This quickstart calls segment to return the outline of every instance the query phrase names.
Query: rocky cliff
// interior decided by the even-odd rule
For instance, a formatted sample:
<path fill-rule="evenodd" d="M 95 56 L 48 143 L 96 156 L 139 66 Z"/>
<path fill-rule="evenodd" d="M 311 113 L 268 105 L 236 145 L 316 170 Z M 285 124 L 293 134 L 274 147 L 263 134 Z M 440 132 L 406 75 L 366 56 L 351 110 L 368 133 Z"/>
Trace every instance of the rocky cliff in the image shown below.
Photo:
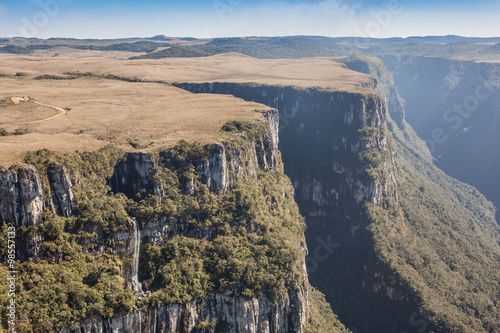
<path fill-rule="evenodd" d="M 387 106 L 387 111 L 392 119 L 401 127 L 405 119 L 404 102 L 400 96 L 391 76 L 382 60 L 377 58 L 357 53 L 356 53 L 348 57 L 335 60 L 345 64 L 349 69 L 366 74 L 372 75 L 375 80 L 374 88 L 384 100 Z"/>
<path fill-rule="evenodd" d="M 489 332 L 498 330 L 498 310 L 494 307 L 496 296 L 494 291 L 498 283 L 498 264 L 500 256 L 499 240 L 500 232 L 494 217 L 494 207 L 477 190 L 446 175 L 433 164 L 433 158 L 429 149 L 406 122 L 398 116 L 403 107 L 396 88 L 383 64 L 376 58 L 357 55 L 343 60 L 349 67 L 373 75 L 378 82 L 377 91 L 383 96 L 396 92 L 393 104 L 386 96 L 389 114 L 388 126 L 395 141 L 398 165 L 398 206 L 384 218 L 379 212 L 370 216 L 379 222 L 374 230 L 375 247 L 380 249 L 378 254 L 417 294 L 422 295 L 419 307 L 409 316 L 406 331 L 435 331 L 440 332 L 459 331 Z M 413 67 L 417 63 L 434 64 L 432 71 L 400 72 L 399 75 L 408 76 L 416 89 L 429 88 L 432 96 L 428 99 L 417 98 L 424 104 L 434 99 L 433 94 L 455 80 L 443 82 L 436 78 L 448 66 L 456 68 L 446 75 L 455 76 L 461 71 L 456 61 L 444 60 L 426 58 L 418 60 L 404 59 L 405 66 Z M 479 68 L 492 68 L 486 64 L 467 64 L 467 72 L 478 72 Z M 474 279 L 467 278 L 467 273 L 473 270 L 481 271 L 481 275 Z M 491 88 L 486 81 L 477 85 L 475 92 Z M 420 77 L 433 76 L 432 82 L 417 84 Z M 449 266 L 450 261 L 468 269 L 459 269 L 454 265 Z M 451 295 L 460 295 L 460 306 Z M 463 311 L 464 304 L 475 312 Z M 417 110 L 421 116 L 428 110 Z M 484 307 L 483 301 L 491 305 Z M 457 85 L 468 86 L 466 82 Z M 457 152 L 454 156 L 464 155 Z M 493 70 L 488 75 L 495 75 Z M 454 163 L 458 166 L 464 163 Z M 430 254 L 436 252 L 442 255 Z M 415 94 L 420 96 L 428 94 Z"/>
<path fill-rule="evenodd" d="M 386 124 L 387 103 L 398 95 L 389 94 L 384 98 L 376 94 L 362 94 L 323 90 L 314 88 L 307 89 L 249 84 L 216 83 L 178 84 L 181 88 L 198 93 L 222 93 L 265 104 L 280 111 L 280 145 L 286 173 L 293 182 L 297 201 L 308 226 L 306 233 L 310 253 L 307 259 L 309 276 L 313 284 L 323 292 L 342 321 L 355 331 L 388 331 L 401 329 L 407 325 L 407 318 L 416 307 L 416 299 L 403 285 L 391 269 L 377 257 L 374 248 L 371 227 L 373 220 L 364 213 L 367 203 L 388 210 L 398 203 L 396 154 Z"/>
<path fill-rule="evenodd" d="M 331 92 L 313 88 L 307 89 L 248 84 L 214 83 L 202 84 L 178 84 L 181 88 L 198 93 L 211 93 L 228 94 L 267 105 L 280 110 L 280 133 L 281 141 L 280 150 L 283 155 L 285 169 L 289 168 L 291 173 L 297 166 L 297 160 L 287 160 L 293 154 L 297 156 L 303 153 L 301 148 L 305 148 L 307 158 L 301 162 L 308 165 L 316 159 L 331 165 L 328 169 L 340 174 L 339 179 L 346 182 L 343 186 L 335 186 L 336 190 L 343 191 L 342 196 L 355 197 L 358 204 L 365 200 L 381 205 L 384 197 L 393 197 L 396 192 L 395 178 L 389 173 L 387 178 L 371 177 L 361 180 L 366 172 L 365 164 L 357 158 L 365 152 L 376 151 L 386 155 L 379 161 L 384 170 L 391 171 L 396 161 L 388 143 L 389 138 L 385 132 L 386 108 L 384 101 L 375 94 L 370 95 L 342 92 Z M 328 202 L 336 201 L 337 194 L 325 192 L 328 197 Z M 310 179 L 305 187 L 313 187 L 314 180 Z M 286 173 L 295 181 L 293 176 L 288 172 Z"/>
<path fill-rule="evenodd" d="M 498 124 L 500 104 L 500 66 L 496 62 L 455 60 L 437 56 L 431 57 L 418 57 L 411 56 L 399 57 L 387 55 L 383 59 L 393 76 L 401 95 L 407 101 L 405 106 L 408 122 L 428 145 L 437 165 L 451 176 L 476 187 L 496 205 L 498 210 L 500 206 L 500 195 L 498 191 L 500 181 L 496 174 L 500 164 L 500 152 L 497 145 L 500 135 Z M 496 219 L 500 218 L 499 212 Z"/>
<path fill-rule="evenodd" d="M 101 270 L 88 267 L 86 272 L 70 270 L 66 272 L 78 284 L 65 291 L 67 280 L 53 282 L 55 290 L 72 295 L 74 289 L 98 289 L 90 293 L 106 293 L 108 288 L 98 282 L 106 276 L 114 276 L 116 286 L 129 287 L 110 294 L 118 303 L 105 298 L 92 300 L 83 294 L 72 301 L 62 300 L 54 304 L 55 308 L 67 307 L 52 324 L 42 321 L 36 309 L 30 306 L 21 320 L 25 330 L 44 331 L 50 326 L 60 332 L 304 332 L 309 317 L 309 285 L 304 261 L 307 250 L 303 234 L 304 228 L 286 178 L 278 149 L 279 116 L 276 109 L 262 112 L 262 119 L 254 124 L 233 122 L 225 130 L 228 140 L 204 146 L 182 142 L 171 149 L 158 153 L 121 153 L 113 148 L 107 148 L 95 154 L 56 156 L 43 151 L 26 158 L 31 164 L 0 172 L 0 205 L 1 219 L 20 227 L 22 245 L 17 249 L 23 265 L 34 265 L 41 270 L 52 272 L 73 262 L 83 268 L 90 262 L 102 263 Z M 170 250 L 172 246 L 178 248 L 196 246 L 199 252 L 192 252 L 193 258 Z M 36 295 L 22 294 L 27 304 L 37 304 Z M 170 274 L 181 274 L 175 283 L 168 283 Z M 21 289 L 28 293 L 34 286 L 27 281 Z M 182 274 L 201 274 L 183 281 Z M 165 255 L 154 258 L 156 251 L 167 251 Z M 247 126 L 244 131 L 230 126 Z M 267 252 L 270 257 L 264 261 L 261 256 Z M 188 272 L 193 267 L 202 271 Z M 174 256 L 169 262 L 164 256 Z M 50 282 L 47 276 L 41 283 Z M 37 290 L 46 290 L 38 284 Z"/>
<path fill-rule="evenodd" d="M 193 167 L 198 179 L 191 178 L 185 179 L 184 190 L 192 194 L 195 190 L 195 184 L 198 180 L 216 194 L 224 193 L 233 188 L 235 181 L 247 175 L 257 176 L 258 170 L 268 171 L 276 169 L 277 161 L 279 118 L 277 110 L 273 110 L 263 115 L 267 124 L 265 130 L 253 137 L 249 137 L 250 144 L 242 147 L 237 147 L 229 142 L 211 145 L 208 154 L 201 159 L 185 160 L 180 161 L 176 159 L 178 152 L 172 150 L 161 152 L 160 157 L 165 165 L 170 168 L 179 169 L 184 168 L 190 163 Z M 126 160 L 118 164 L 110 183 L 114 192 L 121 192 L 131 197 L 148 188 L 161 197 L 162 188 L 161 184 L 150 182 L 150 172 L 155 166 L 150 153 L 133 153 L 127 155 Z"/>
<path fill-rule="evenodd" d="M 97 152 L 55 157 L 42 151 L 27 157 L 25 166 L 3 172 L 2 193 L 19 193 L 22 170 L 32 169 L 32 183 L 23 188 L 39 188 L 41 208 L 40 221 L 24 227 L 17 216 L 24 248 L 33 248 L 23 259 L 21 296 L 26 299 L 20 316 L 26 330 L 42 331 L 49 326 L 60 332 L 159 332 L 163 331 L 200 332 L 228 331 L 233 332 L 323 332 L 337 329 L 314 326 L 309 320 L 314 312 L 308 278 L 324 293 L 337 314 L 354 331 L 419 331 L 426 328 L 439 332 L 473 329 L 479 331 L 495 330 L 494 292 L 498 246 L 493 236 L 491 206 L 474 190 L 443 176 L 430 165 L 431 157 L 402 118 L 398 124 L 387 115 L 391 91 L 381 83 L 376 88 L 388 95 L 350 93 L 311 88 L 280 87 L 252 84 L 208 83 L 179 85 L 193 92 L 227 93 L 277 108 L 263 113 L 261 122 L 227 122 L 221 130 L 226 139 L 210 145 L 182 142 L 162 152 L 125 153 L 109 146 Z M 456 305 L 463 301 L 479 313 L 476 322 Z M 296 202 L 309 225 L 306 234 L 310 251 L 307 258 L 303 224 Z M 481 296 L 456 301 L 448 295 L 469 295 L 469 289 Z M 49 318 L 35 305 L 49 298 Z M 484 274 L 472 280 L 467 267 Z M 9 201 L 2 202 L 2 213 L 11 211 Z M 50 289 L 59 291 L 49 297 Z"/>
<path fill-rule="evenodd" d="M 113 332 L 134 333 L 139 332 L 148 333 L 171 332 L 218 332 L 239 333 L 302 332 L 306 325 L 307 309 L 304 305 L 308 304 L 305 290 L 291 291 L 278 301 L 265 296 L 251 298 L 238 296 L 234 291 L 212 294 L 204 299 L 190 301 L 186 304 L 173 304 L 166 306 L 148 308 L 145 312 L 133 312 L 98 321 L 83 323 L 77 328 L 61 330 L 60 333 L 98 333 Z"/>
<path fill-rule="evenodd" d="M 40 224 L 43 220 L 43 211 L 47 209 L 62 216 L 69 217 L 73 210 L 74 205 L 71 181 L 65 169 L 55 162 L 49 166 L 47 173 L 47 184 L 42 184 L 38 171 L 33 165 L 23 165 L 16 170 L 14 169 L 0 171 L 0 219 L 7 222 L 11 222 L 18 226 L 30 226 Z M 48 192 L 44 197 L 43 193 L 44 189 Z"/>

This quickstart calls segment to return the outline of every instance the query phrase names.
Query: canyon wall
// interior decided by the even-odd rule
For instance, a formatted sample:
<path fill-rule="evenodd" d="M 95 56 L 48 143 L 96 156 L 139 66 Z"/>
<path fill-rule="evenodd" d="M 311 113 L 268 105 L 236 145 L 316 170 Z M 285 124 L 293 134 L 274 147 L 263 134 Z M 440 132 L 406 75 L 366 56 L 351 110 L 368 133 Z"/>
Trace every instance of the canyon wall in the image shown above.
<path fill-rule="evenodd" d="M 451 176 L 476 187 L 499 208 L 500 204 L 500 181 L 496 174 L 500 166 L 500 152 L 497 144 L 500 139 L 499 121 L 500 117 L 500 67 L 497 63 L 485 61 L 468 61 L 449 59 L 442 57 L 418 57 L 406 56 L 400 57 L 387 55 L 382 57 L 392 75 L 400 93 L 405 102 L 407 121 L 427 144 L 435 159 L 435 164 Z"/>
<path fill-rule="evenodd" d="M 395 330 L 407 326 L 408 317 L 415 307 L 415 299 L 398 281 L 391 270 L 375 255 L 373 239 L 369 227 L 373 221 L 364 213 L 367 202 L 387 210 L 398 202 L 396 175 L 397 170 L 395 150 L 391 143 L 391 136 L 386 127 L 387 104 L 385 100 L 375 93 L 371 94 L 336 92 L 313 88 L 308 89 L 250 84 L 215 83 L 179 84 L 181 88 L 197 93 L 216 93 L 227 94 L 268 105 L 280 111 L 280 146 L 286 173 L 294 184 L 296 200 L 308 226 L 306 233 L 308 246 L 310 250 L 307 260 L 309 276 L 312 284 L 325 294 L 334 311 L 342 321 L 352 329 L 362 332 Z"/>
<path fill-rule="evenodd" d="M 255 125 L 252 133 L 234 133 L 232 140 L 203 146 L 184 142 L 171 149 L 156 154 L 144 153 L 127 153 L 114 159 L 108 155 L 86 155 L 76 162 L 70 157 L 60 163 L 48 161 L 35 165 L 24 164 L 16 169 L 0 171 L 0 218 L 28 231 L 21 235 L 22 246 L 18 246 L 18 255 L 22 262 L 33 261 L 44 265 L 44 260 L 61 265 L 67 260 L 64 247 L 55 248 L 56 255 L 47 255 L 47 244 L 52 240 L 45 224 L 56 216 L 77 220 L 88 214 L 86 204 L 97 207 L 101 199 L 95 198 L 83 204 L 82 200 L 100 188 L 105 197 L 118 198 L 128 205 L 144 203 L 138 198 L 154 198 L 159 201 L 172 201 L 174 197 L 189 200 L 202 196 L 213 201 L 219 196 L 228 195 L 246 179 L 252 191 L 257 189 L 263 177 L 280 177 L 286 182 L 278 146 L 279 117 L 277 110 L 263 111 L 263 119 Z M 135 297 L 136 303 L 130 311 L 119 311 L 112 316 L 95 316 L 67 326 L 57 332 L 154 332 L 304 332 L 309 316 L 309 286 L 305 265 L 306 247 L 300 220 L 297 229 L 289 230 L 297 241 L 283 246 L 292 252 L 295 259 L 290 259 L 297 271 L 280 293 L 267 287 L 251 295 L 242 292 L 246 286 L 243 282 L 234 281 L 223 291 L 210 292 L 204 297 L 181 303 L 161 304 L 152 300 L 158 287 L 151 287 L 153 279 L 142 276 L 147 259 L 142 258 L 144 247 L 160 249 L 172 240 L 189 239 L 202 242 L 220 242 L 219 238 L 227 234 L 232 221 L 221 221 L 222 225 L 199 223 L 203 212 L 197 210 L 187 213 L 158 214 L 153 217 L 129 215 L 122 220 L 122 226 L 112 231 L 99 226 L 99 218 L 95 223 L 92 215 L 76 232 L 83 237 L 76 243 L 90 256 L 114 255 L 121 268 L 120 275 Z M 263 225 L 249 221 L 245 211 L 259 209 L 249 204 L 232 215 L 244 217 L 242 222 L 251 224 L 243 229 L 243 237 L 257 238 Z M 292 197 L 281 187 L 279 196 L 267 198 L 264 192 L 262 199 L 272 201 L 269 212 L 285 203 L 296 207 Z M 108 176 L 99 178 L 98 173 L 107 174 L 95 166 L 106 168 Z M 265 191 L 282 185 L 270 183 Z M 110 214 L 119 215 L 119 209 L 111 208 Z M 275 212 L 275 225 L 282 217 Z M 85 158 L 95 161 L 83 166 Z M 224 206 L 215 205 L 213 209 L 223 210 Z M 97 179 L 107 180 L 107 184 L 98 183 Z M 240 274 L 235 267 L 229 273 Z M 179 210 L 187 204 L 180 202 Z M 175 186 L 168 182 L 175 178 Z M 94 277 L 88 276 L 82 279 L 86 281 Z M 290 275 L 290 271 L 278 274 Z M 276 256 L 276 261 L 284 260 Z M 229 251 L 240 251 L 236 248 Z"/>

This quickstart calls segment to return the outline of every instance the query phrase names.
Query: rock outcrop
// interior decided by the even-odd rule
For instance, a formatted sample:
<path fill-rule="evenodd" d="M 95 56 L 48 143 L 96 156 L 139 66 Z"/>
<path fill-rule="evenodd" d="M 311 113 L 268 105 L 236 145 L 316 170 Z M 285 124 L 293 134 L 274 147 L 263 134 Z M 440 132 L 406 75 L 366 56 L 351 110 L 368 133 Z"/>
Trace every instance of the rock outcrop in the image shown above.
<path fill-rule="evenodd" d="M 42 185 L 36 168 L 29 165 L 24 165 L 17 170 L 10 170 L 0 171 L 0 220 L 14 223 L 18 226 L 27 226 L 41 224 L 43 216 L 42 215 L 44 207 L 42 192 Z"/>
<path fill-rule="evenodd" d="M 82 332 L 89 333 L 113 333 L 117 332 L 124 333 L 198 332 L 259 333 L 276 333 L 303 332 L 307 317 L 307 294 L 305 290 L 301 289 L 296 291 L 290 291 L 282 299 L 275 301 L 265 295 L 251 298 L 239 296 L 233 291 L 208 295 L 207 299 L 194 300 L 186 304 L 173 304 L 166 306 L 149 308 L 146 312 L 137 311 L 116 316 L 111 319 L 105 319 L 95 322 L 82 323 L 79 327 L 63 329 L 61 333 L 78 333 Z"/>
<path fill-rule="evenodd" d="M 160 153 L 160 160 L 155 164 L 150 153 L 129 153 L 125 161 L 118 164 L 110 183 L 114 193 L 123 193 L 132 198 L 142 190 L 147 189 L 161 196 L 162 191 L 162 185 L 150 180 L 150 171 L 159 164 L 175 169 L 180 169 L 192 164 L 197 175 L 197 179 L 190 178 L 184 180 L 184 189 L 186 193 L 194 193 L 196 180 L 198 180 L 216 194 L 224 193 L 231 189 L 235 181 L 246 175 L 256 175 L 259 169 L 264 171 L 275 170 L 277 166 L 277 153 L 279 140 L 278 136 L 279 126 L 279 115 L 277 110 L 272 109 L 263 113 L 266 120 L 266 130 L 252 138 L 244 138 L 245 143 L 237 146 L 231 142 L 226 142 L 204 146 L 207 158 L 177 161 L 175 157 L 179 154 L 174 150 L 165 151 Z"/>
<path fill-rule="evenodd" d="M 134 196 L 141 191 L 148 188 L 151 184 L 149 180 L 149 172 L 155 166 L 149 153 L 129 153 L 125 161 L 121 162 L 116 166 L 114 175 L 111 180 L 111 186 L 114 192 L 118 193 L 119 192 L 123 193 L 130 197 Z"/>
<path fill-rule="evenodd" d="M 229 94 L 278 109 L 280 117 L 280 147 L 286 175 L 291 178 L 295 188 L 295 198 L 308 226 L 306 237 L 310 254 L 307 258 L 309 277 L 312 283 L 325 293 L 327 300 L 334 306 L 334 310 L 347 325 L 364 330 L 395 330 L 404 325 L 409 315 L 405 309 L 414 302 L 408 291 L 401 287 L 388 266 L 378 259 L 373 250 L 369 227 L 372 221 L 363 214 L 366 203 L 386 209 L 398 201 L 396 174 L 397 170 L 395 149 L 391 144 L 391 136 L 386 127 L 388 103 L 396 104 L 400 100 L 388 90 L 387 95 L 331 91 L 313 88 L 280 87 L 263 85 L 212 82 L 208 83 L 184 83 L 177 86 L 195 93 L 212 93 Z M 370 322 L 370 318 L 383 318 L 384 324 L 379 326 L 359 327 L 359 323 Z M 366 304 L 377 304 L 381 300 L 386 304 L 384 309 Z"/>
<path fill-rule="evenodd" d="M 47 173 L 52 195 L 51 197 L 53 206 L 52 210 L 61 216 L 66 217 L 70 217 L 75 209 L 75 205 L 74 198 L 72 190 L 73 185 L 69 176 L 66 171 L 66 169 L 59 164 L 55 163 L 50 165 Z"/>
<path fill-rule="evenodd" d="M 133 218 L 129 218 L 129 225 L 130 229 L 126 231 L 120 230 L 115 235 L 115 241 L 119 244 L 126 244 L 116 246 L 115 249 L 118 253 L 121 253 L 130 258 L 129 263 L 125 268 L 124 276 L 126 284 L 135 295 L 142 294 L 142 287 L 138 279 L 138 273 L 140 252 L 140 248 L 142 240 L 142 234 L 137 219 Z"/>
<path fill-rule="evenodd" d="M 351 198 L 355 197 L 358 204 L 365 200 L 381 205 L 384 197 L 392 197 L 396 199 L 396 182 L 392 170 L 395 166 L 395 156 L 388 143 L 390 134 L 381 131 L 371 140 L 364 140 L 359 131 L 368 127 L 379 129 L 385 126 L 387 103 L 377 95 L 368 95 L 353 93 L 323 91 L 319 89 L 304 89 L 247 84 L 215 83 L 179 84 L 178 87 L 197 93 L 210 93 L 231 94 L 237 97 L 265 104 L 279 110 L 280 123 L 279 134 L 282 139 L 280 147 L 287 175 L 291 177 L 298 193 L 302 193 L 302 186 L 309 187 L 308 180 L 322 179 L 324 200 L 330 205 L 335 204 L 339 190 L 347 197 Z M 387 178 L 364 178 L 365 166 L 357 164 L 358 154 L 369 150 L 374 150 L 387 155 L 378 166 L 389 173 Z M 344 183 L 338 186 L 324 186 L 324 172 L 327 168 L 330 172 L 337 168 L 337 178 Z M 317 167 L 310 165 L 319 160 L 323 168 L 317 178 L 310 176 Z M 303 176 L 304 183 L 293 174 L 299 166 L 305 168 Z M 304 154 L 301 161 L 296 160 L 299 154 Z"/>
<path fill-rule="evenodd" d="M 18 226 L 26 226 L 37 225 L 43 222 L 43 213 L 46 208 L 53 212 L 65 217 L 71 216 L 74 209 L 74 199 L 72 191 L 72 183 L 65 169 L 56 163 L 50 165 L 47 171 L 47 179 L 42 183 L 39 172 L 36 167 L 29 165 L 24 165 L 15 170 L 6 170 L 0 171 L 0 220 L 11 222 Z M 44 196 L 44 189 L 49 193 Z"/>
<path fill-rule="evenodd" d="M 98 318 L 59 331 L 64 333 L 75 332 L 117 333 L 136 332 L 156 333 L 165 332 L 246 332 L 250 333 L 293 332 L 304 332 L 309 313 L 308 296 L 309 285 L 305 268 L 306 245 L 301 243 L 303 272 L 304 276 L 300 283 L 280 296 L 272 296 L 264 289 L 259 296 L 249 297 L 243 296 L 236 286 L 225 292 L 210 293 L 206 298 L 193 300 L 184 304 L 171 304 L 141 308 L 132 312 L 118 314 L 110 318 Z M 184 182 L 181 186 L 186 194 L 194 194 L 202 183 L 215 195 L 221 195 L 230 191 L 238 180 L 246 176 L 257 177 L 260 172 L 284 172 L 278 150 L 279 115 L 277 110 L 272 109 L 262 113 L 266 123 L 259 132 L 251 135 L 239 134 L 234 140 L 203 146 L 199 156 L 179 156 L 184 153 L 176 148 L 153 155 L 149 153 L 128 153 L 114 168 L 114 175 L 108 179 L 112 192 L 121 193 L 132 199 L 145 193 L 156 194 L 160 198 L 165 197 L 164 186 L 155 176 L 155 170 L 193 170 L 189 173 L 180 173 L 179 180 Z M 73 185 L 66 169 L 60 163 L 53 163 L 45 167 L 23 166 L 16 171 L 8 170 L 0 172 L 0 208 L 1 218 L 19 225 L 37 225 L 43 222 L 42 212 L 47 209 L 62 217 L 69 217 L 78 213 L 72 189 Z M 158 218 L 147 220 L 128 217 L 128 229 L 115 231 L 112 242 L 104 244 L 103 232 L 94 226 L 85 231 L 94 233 L 93 244 L 81 243 L 84 248 L 92 247 L 95 254 L 110 252 L 120 254 L 123 261 L 122 275 L 126 283 L 138 299 L 145 299 L 151 295 L 147 285 L 142 285 L 138 278 L 141 243 L 161 246 L 176 236 L 212 240 L 219 232 L 215 226 L 197 226 L 181 218 L 163 216 Z M 22 241 L 31 248 L 21 260 L 38 257 L 44 240 L 42 234 L 37 234 Z"/>

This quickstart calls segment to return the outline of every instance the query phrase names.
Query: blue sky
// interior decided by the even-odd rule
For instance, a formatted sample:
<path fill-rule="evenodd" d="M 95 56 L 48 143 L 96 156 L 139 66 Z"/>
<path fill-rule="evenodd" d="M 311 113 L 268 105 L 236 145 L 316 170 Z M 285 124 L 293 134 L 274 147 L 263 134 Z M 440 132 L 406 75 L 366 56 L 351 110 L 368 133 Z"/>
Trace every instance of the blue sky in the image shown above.
<path fill-rule="evenodd" d="M 198 37 L 308 35 L 381 37 L 454 34 L 468 36 L 500 36 L 500 25 L 496 22 L 500 16 L 500 1 L 496 0 L 445 0 L 441 1 L 421 0 L 301 0 L 253 1 L 245 0 L 173 1 L 89 0 L 0 0 L 0 36 L 101 38 L 142 37 L 157 35 Z"/>

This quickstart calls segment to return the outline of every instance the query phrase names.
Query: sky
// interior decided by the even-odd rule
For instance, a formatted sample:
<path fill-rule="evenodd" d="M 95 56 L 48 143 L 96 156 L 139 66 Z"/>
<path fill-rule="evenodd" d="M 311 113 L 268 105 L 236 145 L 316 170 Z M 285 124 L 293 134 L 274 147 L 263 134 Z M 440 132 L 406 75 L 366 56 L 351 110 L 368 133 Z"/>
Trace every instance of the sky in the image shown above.
<path fill-rule="evenodd" d="M 217 37 L 305 35 L 373 37 L 377 38 L 440 35 L 459 35 L 471 37 L 481 37 L 500 36 L 500 26 L 497 22 L 500 15 L 500 0 L 421 0 L 278 0 L 274 1 L 224 0 L 191 0 L 169 1 L 145 0 L 141 1 L 121 0 L 0 0 L 0 37 L 10 37 L 14 36 L 48 38 L 52 37 L 97 38 L 149 37 L 157 35 L 204 38 Z"/>

